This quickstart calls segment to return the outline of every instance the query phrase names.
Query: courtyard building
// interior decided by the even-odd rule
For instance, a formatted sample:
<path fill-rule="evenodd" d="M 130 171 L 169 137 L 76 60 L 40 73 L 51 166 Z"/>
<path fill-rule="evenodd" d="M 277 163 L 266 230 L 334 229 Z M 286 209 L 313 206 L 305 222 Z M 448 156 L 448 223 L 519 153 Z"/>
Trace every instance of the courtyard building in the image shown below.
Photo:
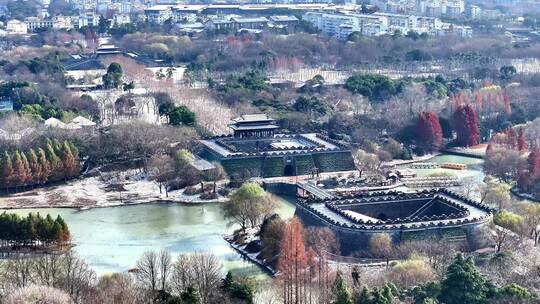
<path fill-rule="evenodd" d="M 474 250 L 485 247 L 485 240 L 482 236 L 483 227 L 491 220 L 494 211 L 487 206 L 445 189 L 435 189 L 416 192 L 406 192 L 390 191 L 384 192 L 352 193 L 324 199 L 309 198 L 301 199 L 297 205 L 296 214 L 306 226 L 326 227 L 335 232 L 341 244 L 341 252 L 346 255 L 367 249 L 370 239 L 377 234 L 387 234 L 391 237 L 394 244 L 406 241 L 435 238 L 457 243 L 463 248 Z"/>

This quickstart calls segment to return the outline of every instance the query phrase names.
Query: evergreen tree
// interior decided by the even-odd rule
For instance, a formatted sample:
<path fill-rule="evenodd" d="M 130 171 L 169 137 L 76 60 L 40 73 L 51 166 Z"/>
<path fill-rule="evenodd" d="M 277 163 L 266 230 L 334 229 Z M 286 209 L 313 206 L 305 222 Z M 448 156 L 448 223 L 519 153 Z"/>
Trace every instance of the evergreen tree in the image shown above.
<path fill-rule="evenodd" d="M 79 158 L 79 151 L 75 144 L 74 144 L 70 141 L 68 141 L 68 144 L 70 148 L 71 152 L 75 158 L 76 159 L 78 160 Z"/>
<path fill-rule="evenodd" d="M 232 273 L 230 272 L 232 271 L 228 271 L 224 280 L 223 281 L 223 287 L 222 287 L 225 292 L 229 292 L 230 291 L 232 287 L 234 282 L 234 278 Z"/>
<path fill-rule="evenodd" d="M 27 228 L 28 232 L 28 236 L 30 240 L 31 243 L 35 243 L 33 242 L 38 239 L 38 236 L 36 228 L 36 219 L 33 213 L 29 213 L 26 220 Z"/>
<path fill-rule="evenodd" d="M 536 295 L 525 288 L 515 283 L 507 285 L 502 288 L 498 290 L 497 298 L 499 303 L 530 303 L 529 300 L 537 299 Z"/>
<path fill-rule="evenodd" d="M 190 110 L 186 107 L 186 106 L 182 105 L 181 106 L 177 106 L 168 113 L 169 120 L 169 124 L 174 125 L 194 125 L 196 121 L 196 117 L 195 113 Z"/>
<path fill-rule="evenodd" d="M 13 178 L 14 176 L 13 182 L 13 186 L 17 187 L 26 185 L 30 177 L 30 174 L 27 163 L 25 164 L 24 160 L 20 151 L 16 150 L 14 154 L 13 165 Z"/>
<path fill-rule="evenodd" d="M 416 129 L 417 131 L 417 137 L 419 141 L 419 145 L 426 151 L 437 151 L 441 149 L 443 141 L 443 134 L 441 126 L 438 118 L 436 114 L 432 112 L 422 112 L 419 116 Z"/>
<path fill-rule="evenodd" d="M 201 300 L 198 292 L 196 288 L 192 286 L 190 286 L 183 292 L 182 293 L 180 297 L 182 301 L 182 303 L 196 304 L 200 304 Z"/>
<path fill-rule="evenodd" d="M 394 292 L 391 287 L 387 284 L 386 283 L 382 290 L 382 294 L 385 299 L 387 304 L 392 304 L 393 302 L 394 296 Z"/>
<path fill-rule="evenodd" d="M 70 146 L 67 141 L 63 143 L 62 150 L 62 156 L 61 158 L 63 166 L 63 174 L 65 178 L 69 178 L 78 175 L 78 166 L 77 161 L 73 155 Z"/>
<path fill-rule="evenodd" d="M 55 239 L 53 232 L 54 222 L 49 213 L 45 218 L 40 221 L 41 222 L 40 235 L 40 239 L 46 243 L 50 243 L 55 241 L 58 239 Z"/>
<path fill-rule="evenodd" d="M 493 297 L 495 293 L 495 288 L 492 283 L 484 278 L 475 267 L 471 258 L 466 259 L 460 254 L 458 254 L 453 263 L 448 267 L 445 277 L 441 283 L 441 292 L 438 300 L 446 304 L 461 304 L 465 303 L 470 304 L 480 304 L 489 303 L 489 299 Z"/>
<path fill-rule="evenodd" d="M 41 148 L 39 148 L 38 151 L 38 158 L 41 169 L 40 173 L 38 177 L 38 184 L 44 184 L 48 182 L 51 172 L 51 167 L 48 159 L 47 158 L 45 151 Z"/>
<path fill-rule="evenodd" d="M 57 222 L 60 226 L 61 228 L 61 235 L 60 239 L 59 239 L 61 243 L 65 243 L 69 242 L 71 238 L 70 231 L 66 223 L 60 215 L 58 215 L 55 221 L 56 224 Z"/>
<path fill-rule="evenodd" d="M 52 146 L 53 147 L 55 152 L 57 156 L 61 156 L 63 151 L 63 146 L 60 142 L 60 141 L 56 139 L 52 139 L 54 140 L 51 140 Z"/>
<path fill-rule="evenodd" d="M 57 222 L 55 221 L 52 226 L 51 230 L 50 235 L 51 242 L 58 242 L 56 243 L 61 244 L 64 242 L 62 241 L 63 237 L 62 226 Z"/>
<path fill-rule="evenodd" d="M 37 155 L 34 149 L 30 149 L 28 153 L 28 161 L 31 174 L 31 177 L 30 184 L 34 185 L 41 184 L 41 182 L 40 178 L 42 175 L 42 168 Z"/>
<path fill-rule="evenodd" d="M 50 178 L 48 178 L 52 181 L 57 181 L 62 179 L 62 164 L 60 159 L 55 151 L 54 147 L 54 143 L 50 141 L 49 140 L 46 146 L 46 150 L 45 150 L 48 163 L 50 164 Z"/>
<path fill-rule="evenodd" d="M 371 296 L 372 294 L 372 299 L 371 304 L 390 304 L 393 302 L 388 302 L 388 300 L 383 293 L 381 289 L 376 288 L 372 291 Z"/>
<path fill-rule="evenodd" d="M 334 283 L 334 294 L 336 295 L 336 299 L 334 303 L 335 304 L 352 304 L 352 299 L 346 283 L 343 278 L 341 272 L 338 272 Z"/>
<path fill-rule="evenodd" d="M 369 289 L 365 286 L 364 286 L 359 294 L 355 304 L 371 304 L 372 302 L 372 301 Z"/>
<path fill-rule="evenodd" d="M 102 76 L 103 83 L 105 87 L 109 89 L 114 88 L 119 88 L 122 84 L 123 71 L 121 65 L 115 62 L 114 62 L 109 65 L 109 66 L 106 74 Z"/>
<path fill-rule="evenodd" d="M 12 160 L 10 154 L 6 151 L 5 151 L 0 164 L 0 181 L 2 185 L 3 186 L 1 187 L 6 189 L 12 187 L 13 183 L 13 177 L 14 173 Z"/>
<path fill-rule="evenodd" d="M 9 214 L 5 212 L 0 215 L 0 240 L 2 243 L 11 242 L 11 245 L 20 245 L 25 246 L 39 244 L 49 244 L 60 245 L 69 242 L 69 230 L 66 224 L 59 216 L 54 222 L 49 214 L 44 218 L 38 213 L 36 214 L 30 213 L 25 217 L 21 217 L 16 214 Z"/>
<path fill-rule="evenodd" d="M 477 114 L 471 106 L 467 104 L 458 106 L 453 116 L 453 120 L 454 128 L 457 134 L 457 143 L 462 146 L 472 146 L 477 145 L 480 141 L 480 134 Z"/>
<path fill-rule="evenodd" d="M 25 180 L 23 186 L 25 186 L 31 184 L 32 180 L 32 173 L 29 164 L 28 158 L 27 158 L 25 153 L 23 152 L 21 152 L 21 157 L 23 165 L 23 169 L 25 174 Z"/>

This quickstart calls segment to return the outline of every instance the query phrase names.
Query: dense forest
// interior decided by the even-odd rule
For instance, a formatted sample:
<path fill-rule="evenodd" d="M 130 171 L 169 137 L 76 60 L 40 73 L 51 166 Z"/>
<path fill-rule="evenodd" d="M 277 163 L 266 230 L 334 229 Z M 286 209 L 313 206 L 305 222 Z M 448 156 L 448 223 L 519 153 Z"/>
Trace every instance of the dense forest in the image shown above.
<path fill-rule="evenodd" d="M 47 140 L 46 145 L 35 150 L 31 149 L 24 151 L 15 150 L 14 152 L 5 151 L 0 159 L 0 170 L 1 174 L 0 181 L 1 188 L 5 189 L 41 185 L 53 182 L 70 179 L 79 175 L 80 171 L 80 162 L 78 150 L 73 143 L 66 141 L 62 143 L 55 139 L 53 140 Z"/>
<path fill-rule="evenodd" d="M 45 246 L 61 246 L 70 242 L 70 232 L 68 226 L 60 215 L 54 220 L 49 213 L 44 218 L 38 213 L 36 214 L 30 213 L 25 217 L 21 217 L 15 214 L 4 212 L 0 215 L 0 238 L 2 247 L 10 246 L 13 248 L 20 246 L 28 247 Z"/>

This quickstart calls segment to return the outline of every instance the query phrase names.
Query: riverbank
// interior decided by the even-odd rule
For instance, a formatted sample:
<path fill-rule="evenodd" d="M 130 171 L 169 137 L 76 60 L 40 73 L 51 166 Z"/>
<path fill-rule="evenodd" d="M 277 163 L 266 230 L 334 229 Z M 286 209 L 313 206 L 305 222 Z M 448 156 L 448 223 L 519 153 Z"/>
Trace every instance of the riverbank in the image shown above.
<path fill-rule="evenodd" d="M 0 247 L 0 258 L 8 258 L 16 256 L 38 256 L 48 254 L 56 254 L 60 255 L 68 252 L 73 249 L 76 245 L 72 243 L 68 243 L 61 246 L 54 245 L 46 246 L 40 245 L 36 246 L 32 245 L 13 245 Z"/>
<path fill-rule="evenodd" d="M 443 154 L 436 152 L 438 153 L 426 154 L 422 156 L 418 156 L 414 155 L 411 160 L 400 160 L 402 159 L 392 160 L 387 162 L 383 162 L 382 167 L 393 167 L 406 165 L 420 162 L 424 162 Z"/>
<path fill-rule="evenodd" d="M 537 198 L 530 194 L 519 192 L 519 191 L 516 187 L 512 187 L 510 191 L 511 191 L 512 195 L 513 195 L 518 198 L 521 199 L 537 203 L 540 203 L 540 198 Z"/>
<path fill-rule="evenodd" d="M 263 261 L 258 258 L 260 252 L 251 253 L 246 250 L 247 244 L 239 244 L 234 241 L 233 235 L 227 235 L 222 238 L 231 246 L 231 247 L 246 259 L 253 263 L 257 265 L 268 274 L 275 277 L 276 271 L 268 265 Z"/>
<path fill-rule="evenodd" d="M 478 145 L 471 147 L 457 147 L 449 148 L 443 151 L 444 153 L 449 154 L 467 157 L 470 157 L 480 159 L 484 159 L 486 154 L 487 144 L 478 144 Z"/>
<path fill-rule="evenodd" d="M 155 182 L 147 180 L 137 170 L 129 170 L 124 172 L 116 172 L 103 176 L 96 176 L 72 180 L 64 184 L 41 188 L 0 197 L 0 209 L 23 209 L 46 208 L 71 208 L 82 210 L 97 208 L 134 205 L 162 202 L 192 205 L 197 204 L 220 203 L 227 201 L 227 198 L 219 195 L 216 199 L 206 200 L 200 199 L 198 194 L 194 195 L 185 195 L 182 190 L 171 191 L 167 194 L 163 190 L 161 194 L 159 187 Z"/>

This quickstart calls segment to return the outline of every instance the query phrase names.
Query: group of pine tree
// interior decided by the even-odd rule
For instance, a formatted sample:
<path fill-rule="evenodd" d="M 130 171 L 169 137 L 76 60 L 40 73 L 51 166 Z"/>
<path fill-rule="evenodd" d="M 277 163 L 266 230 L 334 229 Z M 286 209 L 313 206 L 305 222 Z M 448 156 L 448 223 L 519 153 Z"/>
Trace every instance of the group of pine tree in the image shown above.
<path fill-rule="evenodd" d="M 72 142 L 66 140 L 62 143 L 57 140 L 47 140 L 45 145 L 36 149 L 32 149 L 25 151 L 16 150 L 11 152 L 5 151 L 0 157 L 0 189 L 5 189 L 47 184 L 48 183 L 68 179 L 79 175 L 80 171 L 79 154 L 78 150 Z"/>
<path fill-rule="evenodd" d="M 37 214 L 29 213 L 26 217 L 22 217 L 16 214 L 4 212 L 0 216 L 0 240 L 2 247 L 11 246 L 46 246 L 55 245 L 60 246 L 70 242 L 70 232 L 67 225 L 61 216 L 57 216 L 54 220 L 49 213 L 43 218 L 38 212 Z"/>

